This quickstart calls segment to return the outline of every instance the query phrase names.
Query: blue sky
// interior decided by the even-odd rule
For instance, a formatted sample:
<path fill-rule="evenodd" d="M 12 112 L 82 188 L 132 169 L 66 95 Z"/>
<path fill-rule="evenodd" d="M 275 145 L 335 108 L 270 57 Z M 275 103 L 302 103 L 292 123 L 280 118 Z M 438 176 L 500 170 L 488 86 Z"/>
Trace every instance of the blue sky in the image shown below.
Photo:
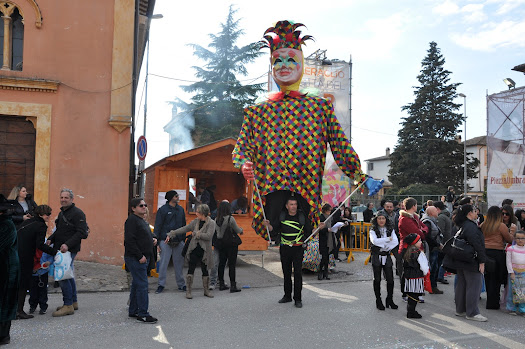
<path fill-rule="evenodd" d="M 352 144 L 362 160 L 384 155 L 387 147 L 394 149 L 401 120 L 405 116 L 400 107 L 414 101 L 413 87 L 418 84 L 417 77 L 431 41 L 436 42 L 446 60 L 445 68 L 451 71 L 451 82 L 463 83 L 457 90 L 467 96 L 467 138 L 484 135 L 486 131 L 486 95 L 506 90 L 503 78 L 511 77 L 518 87 L 525 85 L 525 75 L 511 70 L 514 66 L 525 63 L 525 0 L 467 0 L 463 1 L 437 0 L 362 0 L 302 1 L 258 2 L 247 0 L 234 1 L 245 34 L 239 41 L 239 45 L 260 40 L 265 29 L 278 20 L 287 19 L 305 24 L 304 33 L 314 36 L 315 42 L 309 41 L 303 50 L 306 56 L 319 48 L 326 49 L 328 58 L 335 58 L 348 61 L 351 55 L 353 64 L 352 97 Z M 209 42 L 207 34 L 218 32 L 227 15 L 230 2 L 219 0 L 191 1 L 157 0 L 155 12 L 162 14 L 165 18 L 152 20 L 149 73 L 171 78 L 167 79 L 149 75 L 147 139 L 148 147 L 147 166 L 168 155 L 168 135 L 162 130 L 171 118 L 171 108 L 165 103 L 177 97 L 189 101 L 189 96 L 181 91 L 179 86 L 195 80 L 191 66 L 203 64 L 194 57 L 188 43 L 196 43 L 206 47 Z M 137 138 L 143 133 L 143 73 L 137 95 Z M 249 75 L 246 79 L 259 77 L 267 70 L 269 53 L 248 67 Z"/>

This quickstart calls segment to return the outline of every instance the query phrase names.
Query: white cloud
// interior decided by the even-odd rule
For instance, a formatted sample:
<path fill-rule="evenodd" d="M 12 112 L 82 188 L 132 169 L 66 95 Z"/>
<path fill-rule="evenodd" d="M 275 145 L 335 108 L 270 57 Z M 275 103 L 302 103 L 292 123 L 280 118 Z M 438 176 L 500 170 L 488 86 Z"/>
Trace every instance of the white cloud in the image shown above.
<path fill-rule="evenodd" d="M 460 10 L 459 6 L 453 1 L 447 0 L 440 4 L 434 7 L 433 6 L 432 12 L 436 14 L 440 15 L 449 16 L 447 15 L 457 14 Z"/>
<path fill-rule="evenodd" d="M 398 46 L 401 36 L 405 31 L 408 20 L 404 13 L 397 13 L 384 18 L 376 18 L 368 20 L 363 26 L 361 31 L 358 34 L 350 35 L 344 33 L 340 36 L 332 36 L 322 38 L 323 45 L 327 47 L 340 48 L 346 52 L 350 51 L 357 57 L 362 60 L 380 60 L 391 56 L 391 52 Z"/>
<path fill-rule="evenodd" d="M 452 40 L 461 46 L 475 50 L 486 51 L 491 51 L 501 47 L 525 47 L 525 40 L 522 39 L 525 37 L 525 21 L 504 21 L 500 23 L 490 23 L 486 25 L 484 29 L 479 30 L 475 32 L 460 34 L 452 34 Z"/>
<path fill-rule="evenodd" d="M 461 12 L 465 15 L 464 16 L 463 20 L 469 23 L 474 23 L 483 22 L 487 20 L 488 18 L 484 11 L 484 5 L 482 4 L 469 4 L 461 8 Z"/>
<path fill-rule="evenodd" d="M 521 6 L 523 6 L 521 10 L 525 9 L 525 0 L 488 0 L 487 3 L 490 4 L 496 4 L 500 6 L 498 8 L 495 14 L 502 15 L 506 14 Z"/>

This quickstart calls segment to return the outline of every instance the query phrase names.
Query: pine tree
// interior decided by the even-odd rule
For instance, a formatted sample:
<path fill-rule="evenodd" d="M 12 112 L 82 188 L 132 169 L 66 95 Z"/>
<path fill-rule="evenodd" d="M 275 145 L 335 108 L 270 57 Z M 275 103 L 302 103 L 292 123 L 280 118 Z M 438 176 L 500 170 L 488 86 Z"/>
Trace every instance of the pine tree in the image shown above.
<path fill-rule="evenodd" d="M 260 45 L 254 43 L 241 47 L 236 46 L 236 42 L 244 32 L 239 26 L 239 19 L 235 21 L 234 16 L 237 11 L 231 6 L 225 23 L 221 23 L 221 31 L 217 34 L 208 34 L 212 42 L 205 48 L 197 44 L 189 44 L 194 50 L 194 55 L 207 63 L 203 67 L 195 66 L 191 67 L 197 72 L 195 76 L 201 80 L 183 88 L 186 92 L 195 93 L 190 104 L 176 102 L 183 110 L 192 112 L 195 119 L 195 127 L 192 133 L 192 137 L 196 147 L 205 144 L 229 137 L 237 137 L 243 121 L 243 109 L 254 102 L 257 94 L 261 91 L 263 84 L 252 84 L 242 85 L 236 76 L 248 76 L 245 64 L 253 61 L 262 54 L 259 50 Z"/>
<path fill-rule="evenodd" d="M 391 155 L 391 165 L 389 177 L 395 187 L 400 188 L 415 184 L 436 185 L 444 189 L 449 185 L 463 188 L 463 145 L 457 142 L 458 130 L 464 119 L 463 115 L 457 111 L 461 105 L 453 102 L 458 95 L 456 89 L 461 83 L 450 83 L 450 71 L 444 69 L 445 60 L 435 42 L 431 42 L 427 55 L 422 62 L 422 68 L 417 78 L 421 86 L 414 87 L 415 102 L 403 106 L 402 110 L 407 111 L 408 116 L 403 118 L 402 127 L 398 133 L 398 143 L 394 151 Z M 468 178 L 473 178 L 477 176 L 476 169 L 479 161 L 468 156 L 467 161 Z"/>

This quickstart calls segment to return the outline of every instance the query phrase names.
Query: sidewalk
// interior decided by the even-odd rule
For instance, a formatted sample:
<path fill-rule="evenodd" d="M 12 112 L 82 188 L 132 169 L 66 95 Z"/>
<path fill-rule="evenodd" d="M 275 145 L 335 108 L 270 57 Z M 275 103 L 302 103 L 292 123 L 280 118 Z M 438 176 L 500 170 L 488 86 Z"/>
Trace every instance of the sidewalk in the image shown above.
<path fill-rule="evenodd" d="M 273 247 L 264 252 L 264 268 L 262 268 L 262 259 L 260 254 L 240 255 L 237 262 L 237 285 L 247 288 L 256 288 L 277 286 L 282 285 L 282 273 L 278 248 Z M 75 277 L 78 292 L 111 292 L 128 291 L 128 273 L 123 270 L 121 266 L 117 266 L 76 260 L 75 265 Z M 307 271 L 303 271 L 303 281 L 310 284 L 346 282 L 351 281 L 364 281 L 371 280 L 373 275 L 370 264 L 365 267 L 364 262 L 369 253 L 354 252 L 355 261 L 349 263 L 345 262 L 336 262 L 336 268 L 330 276 L 331 280 L 317 281 L 317 274 Z M 168 268 L 166 290 L 168 292 L 177 290 L 173 268 L 171 264 Z M 157 278 L 149 277 L 150 290 L 154 291 L 157 286 Z M 60 288 L 54 288 L 52 279 L 50 279 L 49 293 L 55 293 L 60 292 Z M 225 282 L 229 284 L 227 267 L 225 273 Z M 196 281 L 194 287 L 198 289 L 202 287 L 200 282 Z M 196 273 L 200 281 L 200 269 L 196 269 Z M 340 257 L 346 256 L 344 253 L 340 253 Z M 184 267 L 184 276 L 188 268 Z"/>

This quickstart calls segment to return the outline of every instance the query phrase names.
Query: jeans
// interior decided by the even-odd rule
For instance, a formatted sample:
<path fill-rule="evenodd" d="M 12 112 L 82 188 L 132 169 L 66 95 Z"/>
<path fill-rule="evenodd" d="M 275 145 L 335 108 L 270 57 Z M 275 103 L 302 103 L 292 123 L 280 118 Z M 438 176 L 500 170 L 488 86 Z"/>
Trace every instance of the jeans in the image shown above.
<path fill-rule="evenodd" d="M 214 247 L 213 251 L 214 265 L 210 272 L 210 283 L 211 285 L 215 285 L 217 284 L 218 270 L 220 259 L 220 254 L 218 248 Z"/>
<path fill-rule="evenodd" d="M 159 265 L 158 270 L 159 275 L 158 282 L 159 286 L 165 287 L 167 274 L 167 270 L 170 259 L 173 258 L 173 262 L 176 281 L 179 289 L 183 288 L 185 286 L 185 282 L 183 274 L 184 258 L 181 254 L 182 250 L 184 247 L 184 242 L 182 242 L 176 247 L 171 247 L 163 241 L 160 241 L 160 249 L 161 249 Z"/>
<path fill-rule="evenodd" d="M 292 294 L 292 266 L 293 268 L 294 281 L 293 284 L 293 299 L 296 301 L 301 301 L 302 281 L 302 270 L 303 250 L 303 246 L 292 246 L 280 245 L 280 253 L 282 268 L 284 279 L 284 297 L 291 298 Z"/>
<path fill-rule="evenodd" d="M 437 287 L 437 281 L 439 278 L 439 273 L 440 267 L 443 261 L 444 256 L 443 252 L 442 254 L 439 250 L 434 250 L 430 252 L 430 257 L 429 261 L 430 267 L 430 279 L 432 289 Z"/>
<path fill-rule="evenodd" d="M 74 278 L 73 278 L 65 280 L 59 281 L 60 286 L 62 291 L 64 305 L 71 305 L 76 302 L 77 302 L 77 292 L 75 280 Z M 78 253 L 71 253 L 71 257 L 72 259 L 71 264 L 71 268 L 74 272 L 74 260 L 77 254 Z"/>
<path fill-rule="evenodd" d="M 141 317 L 149 316 L 148 309 L 149 305 L 148 290 L 148 280 L 147 271 L 149 260 L 145 263 L 140 263 L 136 258 L 124 256 L 124 260 L 132 276 L 132 281 L 130 289 L 130 295 L 129 314 L 132 315 L 136 314 Z"/>

